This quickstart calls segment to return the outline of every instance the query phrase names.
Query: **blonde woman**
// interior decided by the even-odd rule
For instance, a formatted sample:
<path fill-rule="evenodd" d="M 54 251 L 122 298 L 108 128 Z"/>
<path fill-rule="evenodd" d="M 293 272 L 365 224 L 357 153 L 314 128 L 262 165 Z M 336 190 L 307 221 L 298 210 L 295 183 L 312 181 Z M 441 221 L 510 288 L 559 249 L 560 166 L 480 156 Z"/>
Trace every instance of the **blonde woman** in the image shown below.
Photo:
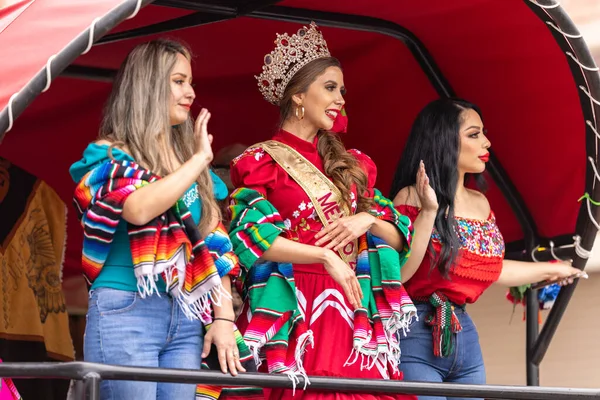
<path fill-rule="evenodd" d="M 74 199 L 84 231 L 82 267 L 91 285 L 84 346 L 85 361 L 122 365 L 173 368 L 200 369 L 201 356 L 206 356 L 212 343 L 216 346 L 222 370 L 234 374 L 242 369 L 233 333 L 230 275 L 236 275 L 236 262 L 214 264 L 203 239 L 212 236 L 221 216 L 216 201 L 227 196 L 226 186 L 208 168 L 213 156 L 211 146 L 212 137 L 206 132 L 211 113 L 203 108 L 194 124 L 190 116 L 190 108 L 194 100 L 190 51 L 178 42 L 157 40 L 139 45 L 131 51 L 119 71 L 106 107 L 98 139 L 86 148 L 81 160 L 72 165 L 70 172 L 77 185 Z M 195 385 L 120 381 L 103 381 L 101 388 L 101 399 L 194 399 Z M 212 322 L 211 328 L 203 338 L 203 323 Z"/>

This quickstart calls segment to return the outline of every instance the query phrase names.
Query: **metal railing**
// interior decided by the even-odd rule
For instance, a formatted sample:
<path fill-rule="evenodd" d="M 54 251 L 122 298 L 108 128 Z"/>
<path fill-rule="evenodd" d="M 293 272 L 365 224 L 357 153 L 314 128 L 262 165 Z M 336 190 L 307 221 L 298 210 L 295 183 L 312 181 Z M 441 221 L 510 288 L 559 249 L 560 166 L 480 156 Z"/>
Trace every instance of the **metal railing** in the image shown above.
<path fill-rule="evenodd" d="M 0 365 L 0 377 L 27 379 L 34 378 L 71 379 L 83 382 L 85 400 L 98 400 L 100 396 L 100 384 L 102 380 L 120 380 L 219 385 L 228 386 L 250 386 L 276 388 L 293 388 L 293 383 L 287 376 L 278 374 L 252 373 L 243 373 L 235 377 L 216 371 L 151 368 L 147 367 L 130 367 L 81 362 L 57 363 L 17 363 L 5 362 Z M 542 387 L 458 384 L 339 378 L 311 376 L 307 390 L 323 390 L 350 392 L 400 394 L 496 399 L 533 400 L 551 400 L 600 399 L 600 389 L 585 389 Z M 304 389 L 304 380 L 301 376 L 296 390 Z"/>

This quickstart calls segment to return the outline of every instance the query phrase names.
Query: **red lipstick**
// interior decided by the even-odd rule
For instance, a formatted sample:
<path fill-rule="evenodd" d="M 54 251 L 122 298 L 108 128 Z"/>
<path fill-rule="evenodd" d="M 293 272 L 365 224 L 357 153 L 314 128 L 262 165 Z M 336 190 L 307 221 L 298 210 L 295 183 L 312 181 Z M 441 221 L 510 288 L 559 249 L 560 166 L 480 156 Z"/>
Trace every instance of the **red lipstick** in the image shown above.
<path fill-rule="evenodd" d="M 480 158 L 483 162 L 487 163 L 489 161 L 490 155 L 489 153 L 484 154 L 486 155 L 479 156 L 479 160 Z"/>
<path fill-rule="evenodd" d="M 330 109 L 326 110 L 326 115 L 331 119 L 334 121 L 340 113 L 340 110 L 336 109 Z"/>

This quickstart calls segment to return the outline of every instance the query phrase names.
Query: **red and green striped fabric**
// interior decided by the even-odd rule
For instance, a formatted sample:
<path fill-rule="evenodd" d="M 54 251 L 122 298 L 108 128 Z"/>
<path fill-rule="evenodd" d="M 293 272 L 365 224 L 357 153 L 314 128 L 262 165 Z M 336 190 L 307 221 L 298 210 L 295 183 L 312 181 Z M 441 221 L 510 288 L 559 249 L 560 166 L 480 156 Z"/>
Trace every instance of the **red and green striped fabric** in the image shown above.
<path fill-rule="evenodd" d="M 312 342 L 312 336 L 298 308 L 292 265 L 288 263 L 264 262 L 259 259 L 285 227 L 283 220 L 275 207 L 258 192 L 247 188 L 241 188 L 232 193 L 232 218 L 230 238 L 243 270 L 244 284 L 252 315 L 248 328 L 243 336 L 258 364 L 266 360 L 269 373 L 284 373 L 288 375 L 306 375 L 301 364 L 305 347 Z M 356 271 L 363 293 L 368 293 L 363 300 L 363 307 L 354 313 L 354 347 L 348 350 L 351 364 L 359 359 L 366 360 L 365 366 L 372 367 L 376 360 L 385 361 L 393 372 L 397 372 L 400 353 L 397 331 L 406 329 L 416 314 L 416 309 L 401 284 L 400 270 L 408 257 L 412 235 L 412 225 L 409 218 L 398 213 L 391 202 L 375 189 L 373 193 L 374 207 L 370 212 L 379 218 L 393 223 L 405 238 L 406 246 L 400 254 L 380 239 L 370 234 L 363 235 L 359 240 L 359 257 Z"/>
<path fill-rule="evenodd" d="M 187 316 L 209 322 L 212 302 L 218 304 L 222 295 L 229 296 L 222 287 L 219 271 L 201 236 L 199 231 L 183 201 L 179 200 L 172 208 L 143 226 L 128 224 L 131 252 L 139 290 L 142 296 L 151 295 L 157 291 L 155 279 L 160 276 L 166 281 L 169 292 L 178 302 Z M 128 196 L 136 190 L 161 178 L 133 162 L 125 161 L 110 161 L 95 168 L 85 175 L 75 190 L 74 204 L 84 231 L 82 262 L 84 274 L 90 282 L 98 276 L 106 260 L 117 226 L 121 219 L 124 203 Z M 235 276 L 239 270 L 224 272 Z"/>

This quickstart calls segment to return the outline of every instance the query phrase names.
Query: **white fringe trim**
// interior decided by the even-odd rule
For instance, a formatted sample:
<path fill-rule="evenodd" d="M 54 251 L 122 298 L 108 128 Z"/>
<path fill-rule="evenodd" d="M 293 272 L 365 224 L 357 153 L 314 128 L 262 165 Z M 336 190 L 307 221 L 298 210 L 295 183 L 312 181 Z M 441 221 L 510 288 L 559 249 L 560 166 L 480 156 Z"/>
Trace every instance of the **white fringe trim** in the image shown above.
<path fill-rule="evenodd" d="M 295 360 L 297 368 L 297 373 L 301 375 L 304 379 L 304 391 L 310 383 L 308 376 L 305 369 L 303 365 L 303 358 L 309 343 L 314 350 L 314 335 L 311 329 L 304 333 L 297 340 L 297 345 L 295 351 Z"/>
<path fill-rule="evenodd" d="M 156 293 L 160 296 L 156 284 L 156 278 L 152 275 L 147 275 L 143 276 L 139 276 L 137 279 L 137 288 L 139 293 L 142 298 L 146 298 L 146 296 L 150 296 Z"/>
<path fill-rule="evenodd" d="M 360 367 L 361 371 L 365 369 L 370 370 L 380 361 L 384 365 L 389 365 L 394 373 L 398 373 L 399 369 L 401 352 L 400 344 L 399 331 L 403 332 L 405 337 L 410 330 L 409 327 L 414 321 L 418 321 L 418 317 L 415 311 L 402 314 L 399 312 L 394 312 L 392 316 L 386 322 L 384 328 L 386 343 L 386 350 L 381 351 L 379 344 L 375 350 L 367 349 L 364 347 L 372 340 L 372 331 L 370 331 L 366 339 L 360 341 L 353 344 L 353 348 L 349 355 L 343 367 L 353 365 L 360 360 Z"/>
<path fill-rule="evenodd" d="M 246 343 L 252 355 L 257 368 L 257 369 L 262 365 L 262 361 L 263 361 L 260 356 L 260 352 L 264 344 L 260 343 L 252 343 L 250 344 Z"/>
<path fill-rule="evenodd" d="M 372 330 L 367 333 L 366 338 L 358 342 L 353 342 L 353 348 L 349 356 L 343 366 L 348 366 L 352 365 L 357 362 L 359 356 L 363 356 L 361 360 L 361 370 L 363 370 L 363 366 L 365 365 L 364 358 L 364 355 L 374 357 L 378 354 L 376 350 L 374 354 L 372 351 L 368 351 L 364 349 L 364 346 L 370 342 L 372 337 Z M 352 361 L 349 360 L 352 359 Z"/>
<path fill-rule="evenodd" d="M 165 269 L 164 273 L 164 277 L 167 289 L 168 288 L 170 288 L 173 284 L 175 279 L 173 275 L 174 275 L 174 271 L 177 269 L 173 266 L 170 268 Z M 156 279 L 160 279 L 158 275 L 156 275 Z"/>
<path fill-rule="evenodd" d="M 298 337 L 294 356 L 295 360 L 295 367 L 284 372 L 292 382 L 293 386 L 293 395 L 295 395 L 296 387 L 300 381 L 299 376 L 303 377 L 304 383 L 303 391 L 305 390 L 310 383 L 310 381 L 303 365 L 303 358 L 309 343 L 313 349 L 314 347 L 314 336 L 313 331 L 309 330 Z M 261 365 L 263 361 L 260 355 L 261 349 L 265 345 L 266 341 L 263 339 L 256 343 L 246 343 L 252 355 L 258 369 Z"/>
<path fill-rule="evenodd" d="M 222 305 L 222 301 L 223 297 L 228 300 L 233 300 L 233 298 L 231 294 L 224 288 L 222 284 L 219 284 L 211 289 L 209 293 L 209 297 L 212 304 L 220 307 Z"/>
<path fill-rule="evenodd" d="M 308 330 L 297 339 L 297 341 L 294 358 L 295 358 L 295 368 L 287 371 L 285 373 L 292 382 L 293 388 L 293 392 L 292 394 L 294 397 L 297 385 L 300 381 L 299 376 L 303 377 L 304 383 L 303 390 L 305 390 L 310 383 L 309 379 L 303 364 L 303 358 L 309 343 L 313 349 L 314 347 L 314 336 L 312 330 Z"/>
<path fill-rule="evenodd" d="M 210 291 L 193 300 L 187 295 L 183 295 L 178 280 L 174 277 L 175 265 L 164 270 L 165 276 L 165 282 L 169 292 L 176 301 L 186 317 L 191 320 L 199 320 L 206 324 L 211 322 L 212 305 L 221 306 L 223 297 L 232 301 L 232 295 L 225 289 L 221 283 L 210 289 Z M 162 278 L 158 275 L 145 275 L 137 277 L 137 287 L 141 297 L 144 298 L 155 294 L 161 296 L 156 284 L 157 280 Z"/>
<path fill-rule="evenodd" d="M 295 396 L 296 387 L 300 380 L 299 379 L 296 372 L 290 370 L 284 373 L 284 374 L 288 376 L 288 378 L 292 381 L 293 389 L 293 396 Z"/>
<path fill-rule="evenodd" d="M 348 366 L 353 365 L 357 361 L 360 354 L 358 350 L 357 349 L 353 347 L 349 356 L 343 366 Z M 353 360 L 351 362 L 350 359 L 354 356 Z"/>
<path fill-rule="evenodd" d="M 188 319 L 193 320 L 197 319 L 201 321 L 205 324 L 211 322 L 211 311 L 212 309 L 211 304 L 210 295 L 207 293 L 191 303 L 187 302 L 185 297 L 181 295 L 177 296 L 178 302 L 184 313 Z"/>

